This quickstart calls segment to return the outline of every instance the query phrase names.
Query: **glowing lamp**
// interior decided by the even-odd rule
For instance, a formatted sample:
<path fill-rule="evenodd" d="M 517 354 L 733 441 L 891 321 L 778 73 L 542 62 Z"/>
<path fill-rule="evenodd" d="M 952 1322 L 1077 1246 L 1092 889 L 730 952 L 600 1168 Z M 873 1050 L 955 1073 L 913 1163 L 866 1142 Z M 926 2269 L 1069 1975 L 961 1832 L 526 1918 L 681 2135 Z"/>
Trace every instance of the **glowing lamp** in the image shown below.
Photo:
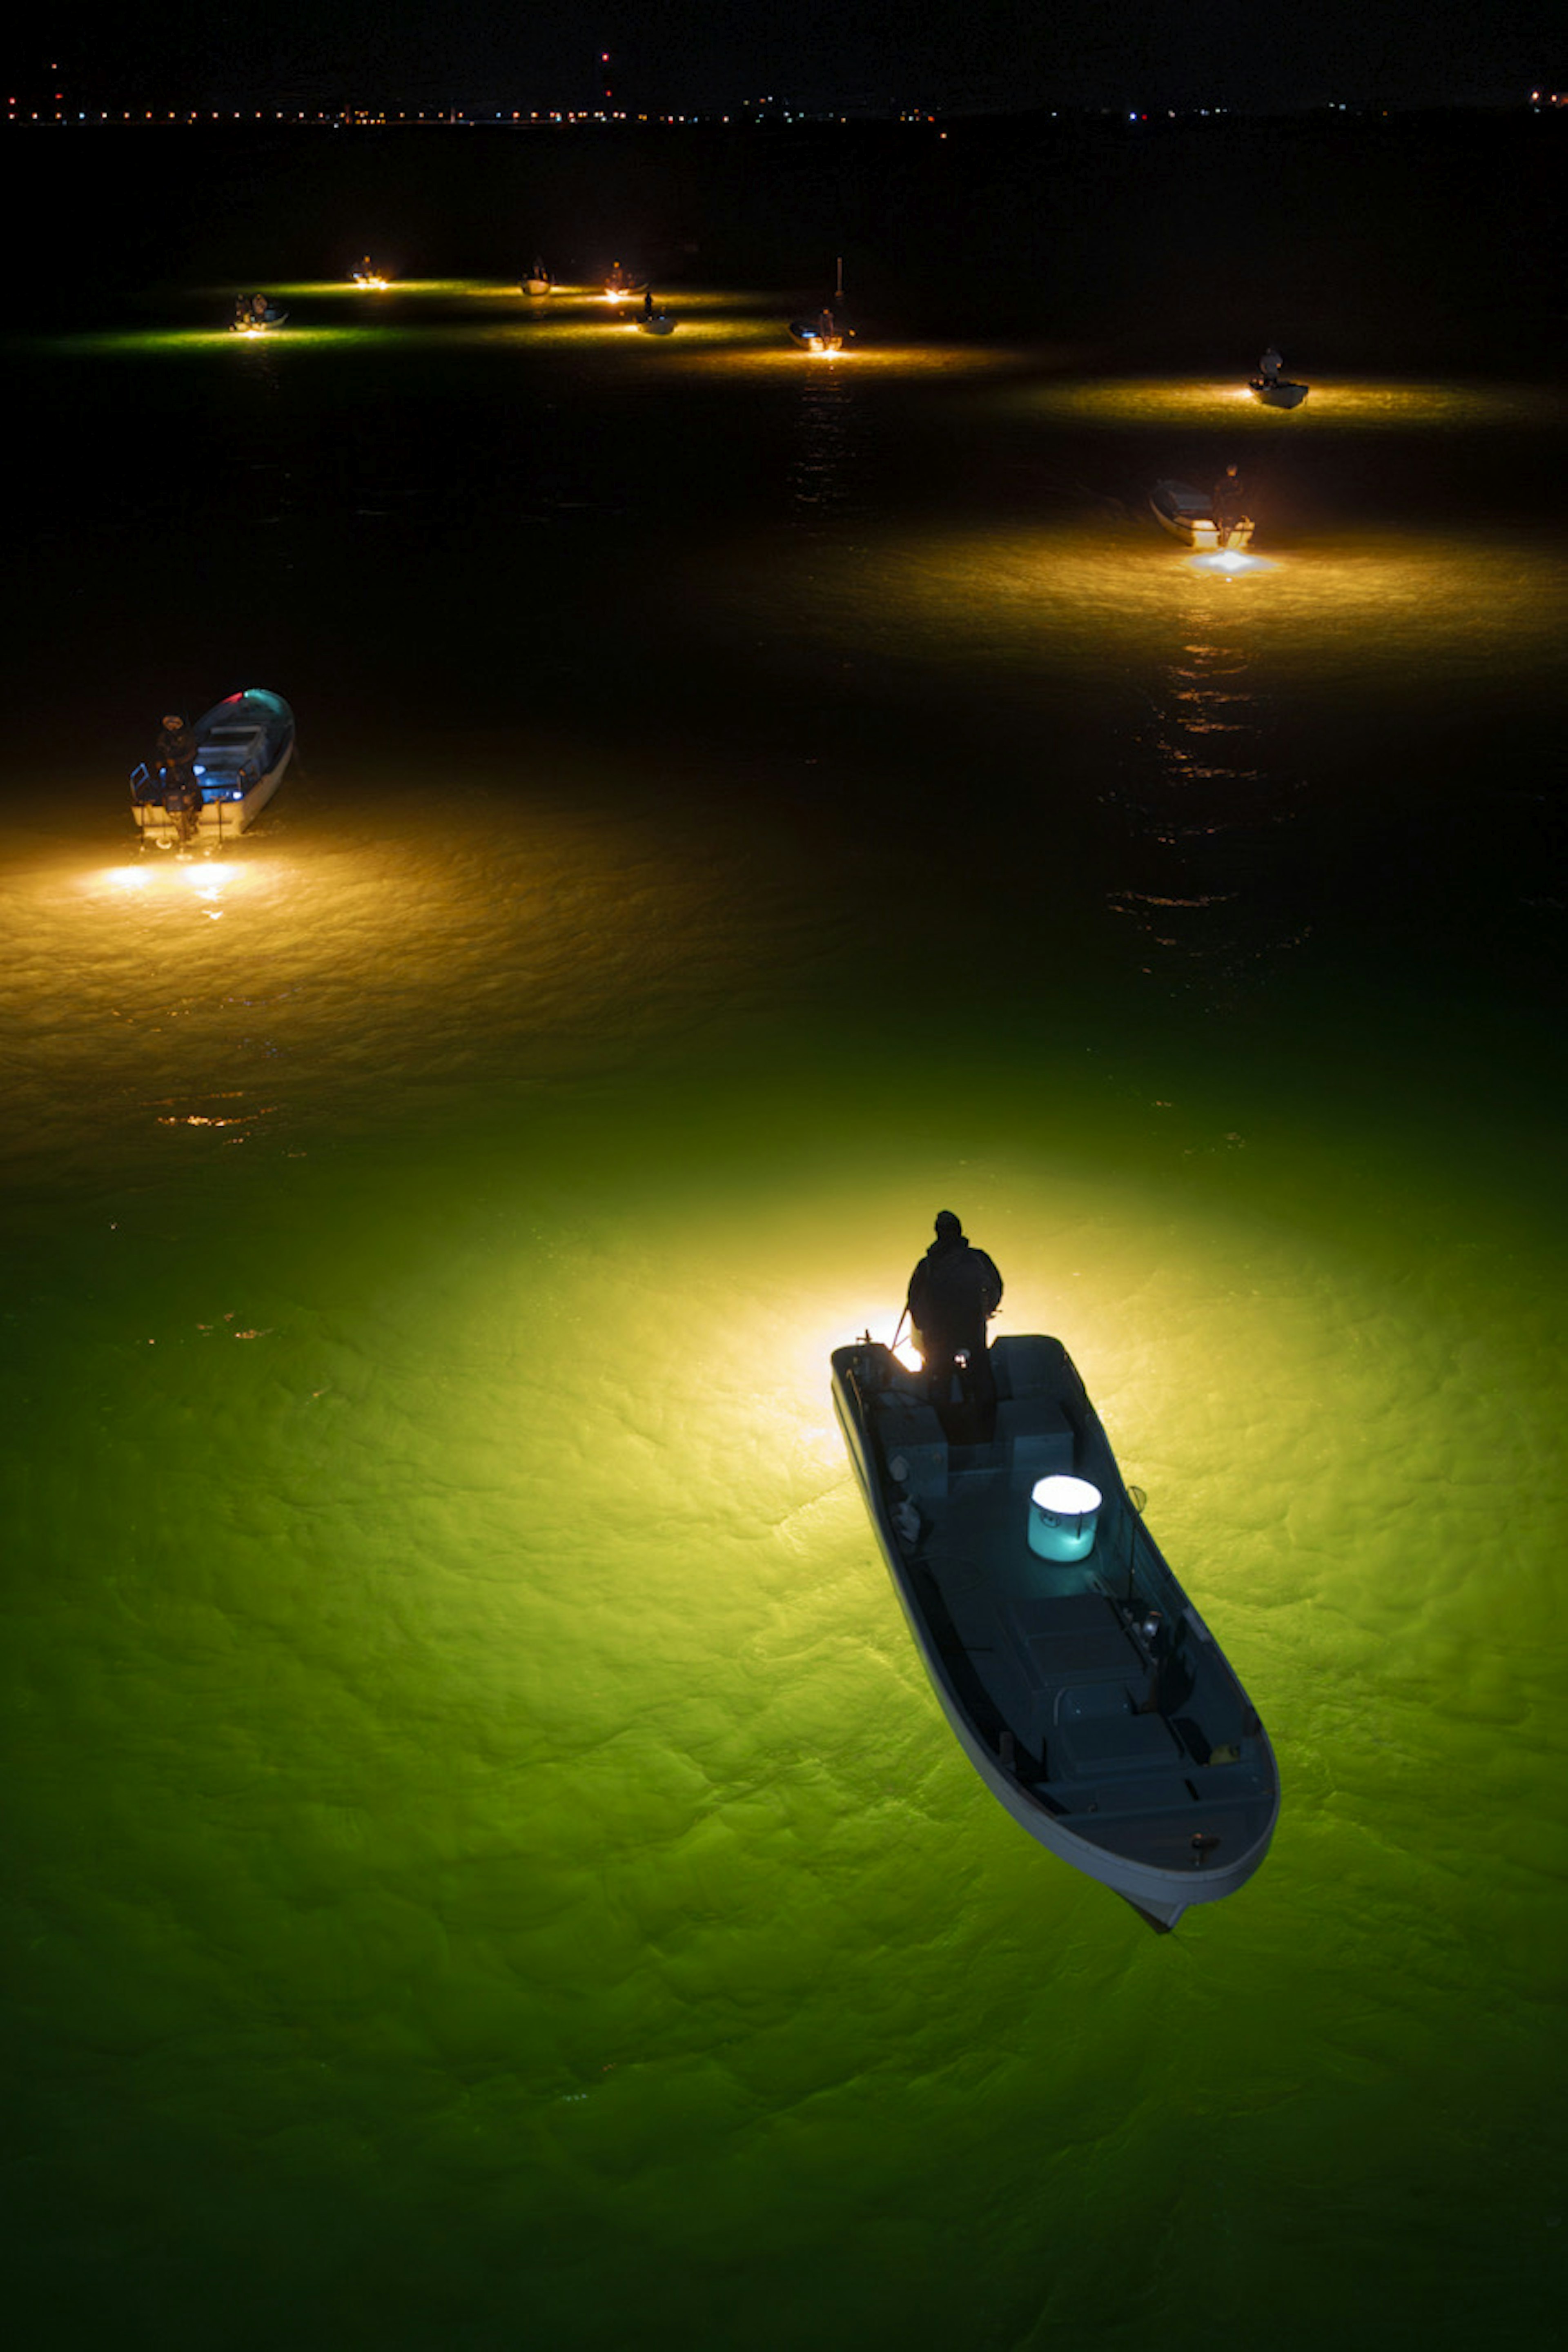
<path fill-rule="evenodd" d="M 1058 1473 L 1038 1480 L 1031 1492 L 1028 1518 L 1028 1545 L 1035 1555 L 1051 1561 L 1070 1562 L 1082 1559 L 1093 1548 L 1099 1509 L 1102 1499 L 1100 1490 L 1087 1480 Z"/>

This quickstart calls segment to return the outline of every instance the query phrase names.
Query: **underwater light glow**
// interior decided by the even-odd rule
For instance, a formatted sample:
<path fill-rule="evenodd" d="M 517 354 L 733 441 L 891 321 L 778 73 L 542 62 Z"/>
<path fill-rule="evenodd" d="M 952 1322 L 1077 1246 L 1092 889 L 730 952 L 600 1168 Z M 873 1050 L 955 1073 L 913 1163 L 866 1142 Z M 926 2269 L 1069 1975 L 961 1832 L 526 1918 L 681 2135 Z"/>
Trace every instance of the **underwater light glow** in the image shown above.
<path fill-rule="evenodd" d="M 1266 570 L 1275 568 L 1265 560 L 1248 552 L 1232 549 L 1225 549 L 1198 553 L 1189 559 L 1191 569 L 1232 575 L 1246 572 Z"/>
<path fill-rule="evenodd" d="M 252 869 L 243 863 L 205 857 L 173 856 L 159 853 L 145 856 L 134 864 L 109 868 L 86 878 L 89 890 L 107 887 L 128 892 L 145 893 L 154 888 L 184 891 L 209 902 L 253 878 Z"/>

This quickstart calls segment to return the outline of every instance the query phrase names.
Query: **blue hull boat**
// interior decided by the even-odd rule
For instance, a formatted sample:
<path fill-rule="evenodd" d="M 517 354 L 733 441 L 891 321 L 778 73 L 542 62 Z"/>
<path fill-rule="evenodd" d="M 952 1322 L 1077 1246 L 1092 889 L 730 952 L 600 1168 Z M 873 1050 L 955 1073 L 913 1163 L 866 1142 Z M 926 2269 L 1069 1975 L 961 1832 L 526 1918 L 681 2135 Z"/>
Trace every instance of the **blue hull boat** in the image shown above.
<path fill-rule="evenodd" d="M 878 1541 L 934 1692 L 963 1749 L 994 1796 L 1046 1848 L 1121 1896 L 1156 1930 L 1169 1931 L 1187 1910 L 1233 1895 L 1264 1862 L 1279 1812 L 1279 1782 L 1273 1751 L 1256 1708 L 1143 1525 L 1141 1496 L 1124 1486 L 1104 1429 L 1060 1340 L 1044 1336 L 1003 1337 L 987 1351 L 996 1398 L 976 1423 L 972 1407 L 938 1410 L 923 1381 L 869 1336 L 831 1355 L 834 1404 Z"/>
<path fill-rule="evenodd" d="M 144 843 L 164 847 L 216 847 L 245 832 L 274 793 L 295 753 L 295 720 L 288 704 L 268 690 L 252 689 L 232 695 L 205 713 L 194 729 L 197 751 L 188 792 L 182 793 L 164 773 L 142 763 L 132 772 L 130 783 L 132 814 Z"/>

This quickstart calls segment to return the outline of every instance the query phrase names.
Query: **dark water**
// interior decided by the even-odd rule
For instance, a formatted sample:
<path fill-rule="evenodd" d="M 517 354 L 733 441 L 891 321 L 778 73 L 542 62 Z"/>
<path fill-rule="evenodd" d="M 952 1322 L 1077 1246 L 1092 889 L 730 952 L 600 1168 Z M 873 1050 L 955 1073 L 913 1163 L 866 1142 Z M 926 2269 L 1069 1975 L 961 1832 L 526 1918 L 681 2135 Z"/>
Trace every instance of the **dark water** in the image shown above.
<path fill-rule="evenodd" d="M 9 2293 L 26 2343 L 893 2346 L 1542 2344 L 1557 2325 L 1564 1889 L 1560 1709 L 1563 516 L 1542 125 L 1239 138 L 1266 202 L 1241 212 L 1211 150 L 955 137 L 958 160 L 876 131 L 849 149 L 253 139 L 238 149 L 61 142 L 16 152 L 38 316 L 7 357 L 18 404 L 4 889 L 8 2168 Z M 937 1206 L 955 1206 L 1007 1276 L 1006 1326 L 1068 1340 L 1166 1549 L 1268 1718 L 1286 1788 L 1277 1847 L 1252 1886 L 1163 1940 L 1027 1843 L 968 1772 L 925 1686 L 869 1540 L 826 1402 L 827 1349 L 892 1320 Z M 227 861 L 138 860 L 122 782 L 162 709 L 258 683 L 294 703 L 302 765 Z M 1146 512 L 1155 478 L 1209 479 L 1234 453 L 1254 486 L 1258 564 L 1233 578 L 1194 565 Z M 612 257 L 657 267 L 681 326 L 660 341 L 617 325 L 586 286 Z M 826 290 L 815 251 L 845 254 L 853 357 L 807 361 L 780 322 Z M 1314 390 L 1287 418 L 1237 397 L 1268 334 Z M 223 331 L 237 281 L 279 291 L 289 327 L 252 346 Z M 537 247 L 584 289 L 530 307 L 514 273 Z M 86 179 L 102 226 L 81 252 L 58 228 Z M 367 246 L 399 268 L 384 296 L 340 282 Z"/>

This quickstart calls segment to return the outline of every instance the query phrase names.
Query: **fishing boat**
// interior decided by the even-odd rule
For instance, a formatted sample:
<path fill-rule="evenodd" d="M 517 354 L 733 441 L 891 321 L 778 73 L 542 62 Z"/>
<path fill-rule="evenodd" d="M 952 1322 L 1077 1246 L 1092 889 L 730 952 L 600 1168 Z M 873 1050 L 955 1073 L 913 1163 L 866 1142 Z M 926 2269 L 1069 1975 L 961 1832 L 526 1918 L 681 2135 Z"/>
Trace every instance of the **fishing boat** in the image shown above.
<path fill-rule="evenodd" d="M 256 295 L 237 301 L 234 318 L 231 321 L 231 331 L 242 334 L 258 334 L 284 322 L 288 315 L 286 310 L 265 296 Z"/>
<path fill-rule="evenodd" d="M 244 833 L 276 791 L 295 752 L 295 720 L 287 702 L 268 690 L 251 689 L 231 695 L 205 714 L 193 730 L 197 750 L 188 785 L 183 788 L 144 761 L 132 771 L 130 782 L 132 813 L 145 845 L 213 847 Z"/>
<path fill-rule="evenodd" d="M 845 332 L 839 319 L 844 299 L 842 257 L 837 262 L 835 289 L 830 306 L 826 303 L 817 315 L 791 320 L 788 323 L 789 337 L 800 347 L 818 352 L 834 352 L 843 350 Z"/>
<path fill-rule="evenodd" d="M 1178 480 L 1163 479 L 1156 483 L 1150 496 L 1151 509 L 1163 529 L 1193 549 L 1214 551 L 1222 545 L 1220 527 L 1215 517 L 1212 494 Z M 1250 518 L 1241 517 L 1231 526 L 1223 542 L 1229 550 L 1243 550 L 1250 545 L 1254 526 Z"/>
<path fill-rule="evenodd" d="M 640 331 L 658 335 L 668 335 L 673 331 L 678 322 L 674 315 L 662 311 L 655 311 L 642 316 L 637 322 Z"/>
<path fill-rule="evenodd" d="M 552 289 L 552 280 L 541 257 L 536 256 L 531 272 L 522 279 L 522 291 L 532 297 L 549 296 Z"/>
<path fill-rule="evenodd" d="M 1260 400 L 1266 408 L 1300 408 L 1312 386 L 1307 383 L 1284 383 L 1277 381 L 1270 383 L 1259 375 L 1255 375 L 1247 388 L 1255 400 Z"/>
<path fill-rule="evenodd" d="M 1280 1787 L 1273 1751 L 1256 1708 L 1143 1525 L 1142 1495 L 1124 1486 L 1103 1426 L 1061 1341 L 1043 1335 L 1000 1338 L 987 1352 L 996 1395 L 979 1423 L 930 1402 L 925 1381 L 868 1335 L 832 1354 L 832 1395 L 865 1505 L 928 1676 L 953 1734 L 991 1792 L 1044 1847 L 1121 1895 L 1157 1931 L 1169 1931 L 1188 1909 L 1233 1895 L 1262 1864 L 1279 1816 Z"/>
<path fill-rule="evenodd" d="M 641 296 L 648 290 L 650 280 L 647 278 L 634 280 L 616 263 L 604 287 L 605 298 L 613 302 Z"/>
<path fill-rule="evenodd" d="M 819 319 L 798 319 L 788 321 L 788 333 L 797 345 L 813 351 L 836 352 L 842 349 L 843 336 L 836 331 L 830 332 L 824 331 Z"/>

